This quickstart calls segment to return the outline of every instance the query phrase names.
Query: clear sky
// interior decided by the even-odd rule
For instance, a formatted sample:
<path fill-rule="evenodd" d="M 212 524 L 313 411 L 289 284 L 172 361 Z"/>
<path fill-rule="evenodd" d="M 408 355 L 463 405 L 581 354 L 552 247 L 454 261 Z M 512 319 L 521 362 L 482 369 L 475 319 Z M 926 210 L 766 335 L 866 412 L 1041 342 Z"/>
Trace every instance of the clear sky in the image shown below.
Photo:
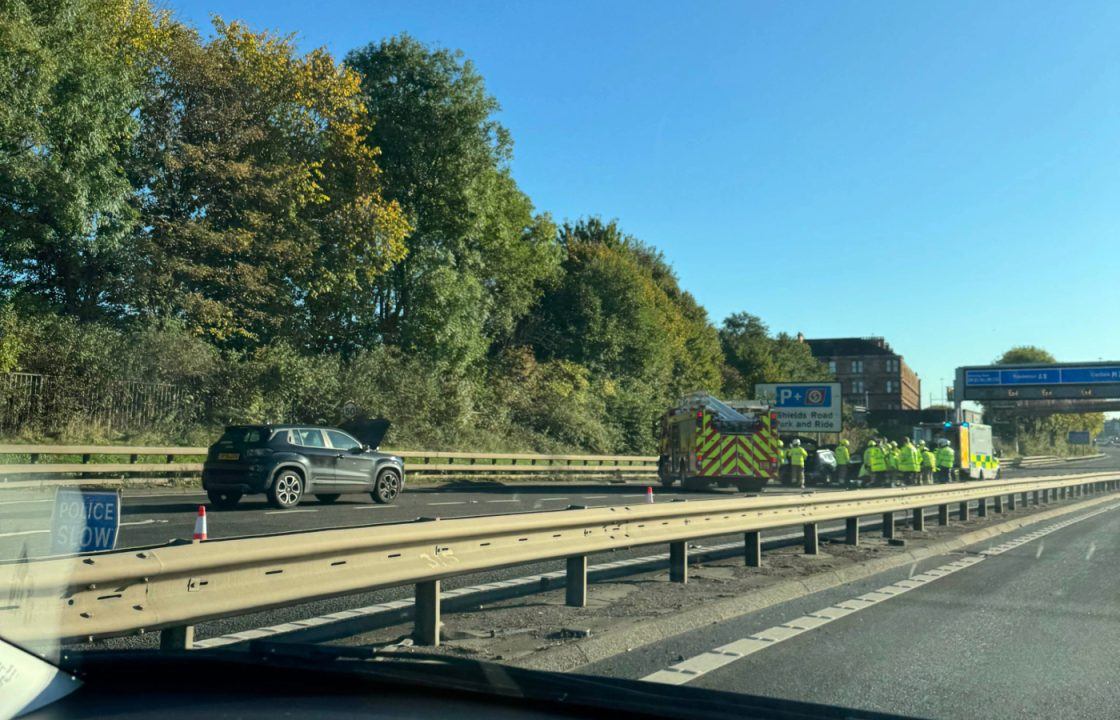
<path fill-rule="evenodd" d="M 1038 344 L 1065 361 L 1120 358 L 1120 2 L 950 2 L 637 2 L 597 1 L 443 2 L 368 0 L 173 0 L 169 5 L 182 18 L 204 27 L 211 13 L 246 20 L 253 28 L 295 33 L 302 48 L 326 46 L 339 57 L 356 46 L 404 31 L 430 43 L 461 49 L 475 62 L 503 107 L 500 118 L 515 137 L 514 177 L 539 206 L 559 220 L 593 214 L 619 219 L 624 229 L 661 249 L 716 322 L 738 309 L 759 315 L 774 329 L 816 337 L 883 335 L 923 379 L 923 401 L 958 365 L 988 363 L 1013 344 Z"/>

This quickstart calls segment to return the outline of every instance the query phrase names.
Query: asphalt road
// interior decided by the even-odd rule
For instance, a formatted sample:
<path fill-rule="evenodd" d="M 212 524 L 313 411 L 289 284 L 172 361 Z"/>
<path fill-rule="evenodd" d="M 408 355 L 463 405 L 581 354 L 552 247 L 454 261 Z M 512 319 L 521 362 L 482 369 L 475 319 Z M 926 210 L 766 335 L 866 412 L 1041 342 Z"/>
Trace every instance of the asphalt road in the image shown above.
<path fill-rule="evenodd" d="M 368 496 L 346 496 L 330 507 L 311 501 L 294 511 L 275 511 L 261 500 L 249 498 L 234 510 L 208 512 L 209 538 L 225 538 L 410 521 L 420 517 L 459 517 L 516 512 L 558 510 L 571 505 L 604 506 L 645 502 L 645 485 L 606 485 L 575 483 L 549 483 L 509 485 L 472 483 L 464 486 L 414 486 L 401 495 L 396 504 L 387 507 L 370 502 Z M 191 537 L 198 506 L 206 500 L 202 493 L 154 491 L 126 491 L 119 547 L 140 547 Z M 203 639 L 288 623 L 411 597 L 411 588 L 393 588 L 281 608 L 199 624 L 195 637 Z M 15 498 L 0 492 L 0 560 L 46 553 L 51 506 L 49 496 Z M 563 569 L 563 561 L 550 561 L 448 579 L 443 584 L 445 590 L 534 576 Z M 1107 458 L 1087 463 L 1074 463 L 1029 474 L 1053 474 L 1092 471 L 1120 468 L 1120 451 Z M 655 500 L 661 502 L 683 497 L 692 502 L 743 495 L 730 491 L 691 493 L 662 491 L 655 486 Z M 635 559 L 663 552 L 664 548 L 638 548 L 609 553 L 592 559 L 592 563 Z M 153 634 L 107 641 L 106 645 L 116 647 L 150 646 L 158 641 Z M 740 535 L 704 540 L 704 546 L 741 541 Z M 764 539 L 788 534 L 789 529 L 764 533 Z M 767 488 L 766 493 L 790 493 L 789 488 Z"/>
<path fill-rule="evenodd" d="M 240 537 L 411 521 L 423 517 L 461 517 L 564 509 L 570 505 L 595 506 L 623 505 L 644 502 L 646 485 L 566 482 L 506 484 L 485 482 L 410 486 L 392 506 L 373 503 L 368 495 L 348 495 L 329 506 L 310 498 L 294 510 L 278 510 L 267 505 L 263 496 L 248 496 L 233 510 L 208 509 L 208 537 L 212 539 Z M 118 549 L 145 547 L 191 538 L 199 506 L 208 504 L 204 493 L 196 491 L 125 490 Z M 53 491 L 14 493 L 0 488 L 0 560 L 49 554 Z M 1007 477 L 1059 474 L 1114 469 L 1120 469 L 1120 449 L 1110 448 L 1106 459 L 1068 463 L 1052 468 L 1006 471 Z M 654 485 L 656 502 L 684 499 L 694 501 L 745 495 L 727 489 L 702 492 L 665 491 Z M 774 485 L 765 489 L 766 494 L 800 492 Z"/>
<path fill-rule="evenodd" d="M 589 666 L 580 671 L 925 717 L 950 718 L 1114 718 L 1120 703 L 1117 651 L 1120 646 L 1120 504 L 1116 502 L 1091 517 L 1036 537 L 1049 523 L 1006 536 L 1010 546 L 980 545 L 965 553 L 933 558 L 916 566 L 816 594 L 680 636 Z M 866 595 L 890 585 L 888 593 Z"/>

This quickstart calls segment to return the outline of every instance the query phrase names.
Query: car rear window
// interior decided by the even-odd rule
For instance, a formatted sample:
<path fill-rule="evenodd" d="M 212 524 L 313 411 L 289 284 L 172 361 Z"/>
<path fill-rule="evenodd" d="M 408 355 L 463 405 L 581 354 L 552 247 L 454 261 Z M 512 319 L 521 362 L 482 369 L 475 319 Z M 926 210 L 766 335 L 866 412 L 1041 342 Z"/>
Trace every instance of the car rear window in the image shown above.
<path fill-rule="evenodd" d="M 251 427 L 232 427 L 225 430 L 218 443 L 223 445 L 241 447 L 261 444 L 267 441 L 268 437 L 267 428 Z"/>

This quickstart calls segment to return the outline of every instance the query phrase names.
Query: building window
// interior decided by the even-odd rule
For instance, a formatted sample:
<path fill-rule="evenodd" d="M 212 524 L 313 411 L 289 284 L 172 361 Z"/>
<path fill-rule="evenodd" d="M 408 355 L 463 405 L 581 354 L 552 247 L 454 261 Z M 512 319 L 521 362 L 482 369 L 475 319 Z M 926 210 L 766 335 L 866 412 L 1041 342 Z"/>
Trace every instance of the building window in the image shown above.
<path fill-rule="evenodd" d="M 899 360 L 896 358 L 890 358 L 886 360 L 886 371 L 899 371 Z"/>
<path fill-rule="evenodd" d="M 863 373 L 863 360 L 851 360 L 851 373 Z"/>
<path fill-rule="evenodd" d="M 852 382 L 852 393 L 864 393 L 864 382 L 859 380 Z"/>
<path fill-rule="evenodd" d="M 897 389 L 894 382 L 890 380 L 886 380 L 886 393 L 891 393 Z"/>
<path fill-rule="evenodd" d="M 835 360 L 829 360 L 828 363 L 828 369 L 830 373 L 835 375 L 837 371 L 837 364 Z"/>

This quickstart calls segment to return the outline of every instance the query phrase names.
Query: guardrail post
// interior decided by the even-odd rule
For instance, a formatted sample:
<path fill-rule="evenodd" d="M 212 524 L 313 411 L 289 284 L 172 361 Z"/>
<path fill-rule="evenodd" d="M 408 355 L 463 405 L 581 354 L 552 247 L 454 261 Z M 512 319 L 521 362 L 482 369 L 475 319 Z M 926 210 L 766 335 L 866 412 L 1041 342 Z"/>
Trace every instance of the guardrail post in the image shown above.
<path fill-rule="evenodd" d="M 958 513 L 960 521 L 969 521 L 969 514 L 970 510 L 968 501 L 960 501 Z"/>
<path fill-rule="evenodd" d="M 947 526 L 949 522 L 949 508 L 948 504 L 941 504 L 938 508 L 938 524 L 941 526 Z"/>
<path fill-rule="evenodd" d="M 1015 493 L 1008 493 L 1007 507 L 1009 511 L 1014 511 L 1016 508 L 1016 504 Z"/>
<path fill-rule="evenodd" d="M 1035 490 L 1033 493 L 1033 501 L 1036 506 L 1041 505 L 1041 496 L 1039 490 Z"/>
<path fill-rule="evenodd" d="M 890 539 L 895 537 L 894 511 L 890 512 L 883 513 L 882 518 L 882 534 L 884 538 Z"/>
<path fill-rule="evenodd" d="M 815 555 L 819 554 L 819 546 L 818 527 L 816 523 L 807 523 L 803 525 L 804 537 L 804 552 L 808 555 Z"/>
<path fill-rule="evenodd" d="M 859 546 L 859 538 L 860 520 L 858 516 L 857 517 L 846 518 L 846 526 L 845 543 L 854 546 Z"/>
<path fill-rule="evenodd" d="M 131 454 L 129 457 L 129 463 L 131 464 L 135 464 L 138 462 L 139 456 L 138 454 Z"/>
<path fill-rule="evenodd" d="M 1027 507 L 1030 505 L 1029 493 L 1026 490 L 1021 493 L 1021 502 L 1025 509 Z"/>
<path fill-rule="evenodd" d="M 744 533 L 744 553 L 745 565 L 749 567 L 761 567 L 761 540 L 759 531 L 750 531 Z"/>
<path fill-rule="evenodd" d="M 977 515 L 979 517 L 986 517 L 988 514 L 988 498 L 978 498 Z"/>
<path fill-rule="evenodd" d="M 916 531 L 925 531 L 925 521 L 924 508 L 912 508 L 912 528 Z"/>
<path fill-rule="evenodd" d="M 30 463 L 34 464 L 39 462 L 40 454 L 38 453 L 31 453 L 30 456 Z"/>
<path fill-rule="evenodd" d="M 81 461 L 83 464 L 87 464 L 90 462 L 91 458 L 91 454 L 83 454 L 81 457 Z"/>
<path fill-rule="evenodd" d="M 1004 509 L 1003 495 L 996 495 L 994 499 L 994 509 L 996 513 L 1003 513 Z"/>
<path fill-rule="evenodd" d="M 687 541 L 679 541 L 670 543 L 670 582 L 687 583 L 688 567 L 688 560 Z"/>
<path fill-rule="evenodd" d="M 587 602 L 587 555 L 567 557 L 566 562 L 566 584 L 565 601 L 567 606 L 574 607 L 585 607 Z"/>
<path fill-rule="evenodd" d="M 415 622 L 414 633 L 416 642 L 421 645 L 428 646 L 439 646 L 440 642 L 441 608 L 440 580 L 418 582 L 415 587 Z"/>
<path fill-rule="evenodd" d="M 160 631 L 160 649 L 165 651 L 188 650 L 192 648 L 194 643 L 194 626 L 187 625 L 165 628 Z"/>

